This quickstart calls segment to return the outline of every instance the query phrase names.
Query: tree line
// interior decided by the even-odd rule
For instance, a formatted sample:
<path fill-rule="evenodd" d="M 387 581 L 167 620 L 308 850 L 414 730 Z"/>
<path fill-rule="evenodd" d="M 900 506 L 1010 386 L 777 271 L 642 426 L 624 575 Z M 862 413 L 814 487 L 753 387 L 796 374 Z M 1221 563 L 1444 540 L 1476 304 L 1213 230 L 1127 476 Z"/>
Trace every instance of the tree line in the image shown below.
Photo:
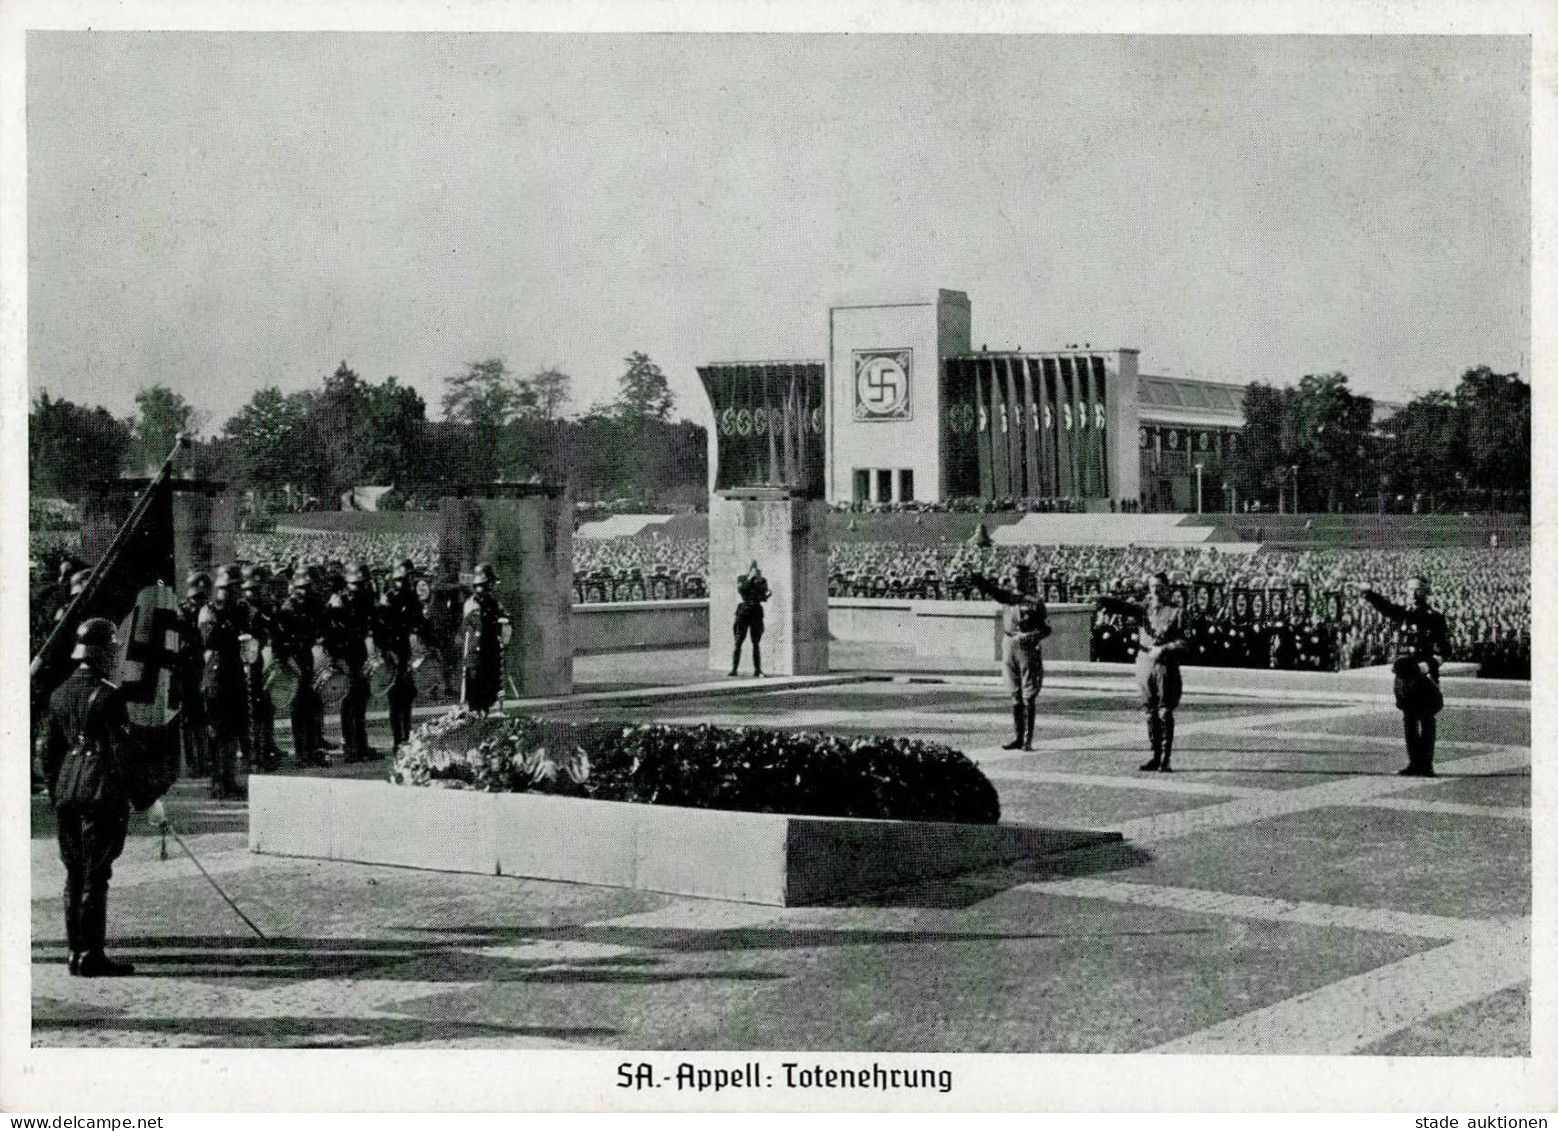
<path fill-rule="evenodd" d="M 433 505 L 439 496 L 496 481 L 569 483 L 579 499 L 622 500 L 660 507 L 690 507 L 706 501 L 706 436 L 701 426 L 671 419 L 675 404 L 664 373 L 646 354 L 636 352 L 626 358 L 615 398 L 570 417 L 571 377 L 554 366 L 521 376 L 498 357 L 471 363 L 445 381 L 441 420 L 429 420 L 424 398 L 393 375 L 378 383 L 364 379 L 344 360 L 315 387 L 288 394 L 273 385 L 261 387 L 216 435 L 196 440 L 188 469 L 197 476 L 224 480 L 253 493 L 259 505 L 272 511 L 334 509 L 340 496 L 361 485 L 390 487 L 379 506 Z M 29 467 L 33 494 L 79 499 L 92 481 L 133 473 L 162 460 L 179 432 L 196 433 L 204 422 L 184 398 L 161 384 L 137 394 L 135 415 L 122 421 L 101 407 L 91 409 L 41 393 L 31 405 Z"/>
<path fill-rule="evenodd" d="M 544 480 L 571 484 L 577 497 L 677 508 L 706 503 L 706 434 L 700 426 L 670 419 L 675 405 L 664 374 L 650 358 L 637 351 L 625 359 L 615 399 L 570 416 L 571 378 L 553 366 L 520 376 L 499 357 L 472 363 L 445 381 L 441 420 L 429 420 L 422 395 L 393 376 L 373 384 L 343 362 L 315 387 L 287 395 L 274 385 L 260 388 L 216 435 L 197 441 L 189 466 L 194 475 L 234 482 L 271 510 L 334 509 L 341 494 L 359 485 L 391 486 L 388 505 L 427 505 L 443 494 L 494 481 Z M 1309 374 L 1289 388 L 1254 382 L 1245 389 L 1242 451 L 1227 469 L 1240 498 L 1300 512 L 1530 508 L 1531 390 L 1519 377 L 1480 366 L 1464 372 L 1455 390 L 1424 393 L 1376 424 L 1374 401 L 1351 390 L 1345 373 Z M 129 420 L 41 393 L 31 405 L 29 436 L 30 487 L 35 497 L 56 496 L 78 501 L 90 482 L 157 466 L 180 432 L 197 432 L 205 422 L 184 398 L 161 384 L 139 392 Z"/>
<path fill-rule="evenodd" d="M 1420 395 L 1376 425 L 1373 399 L 1353 393 L 1343 372 L 1304 376 L 1296 386 L 1248 385 L 1243 400 L 1244 424 L 1241 456 L 1230 469 L 1241 498 L 1292 511 L 1517 510 L 1530 508 L 1531 410 L 1530 386 L 1513 373 L 1501 374 L 1481 366 L 1465 371 L 1453 393 L 1439 390 Z"/>

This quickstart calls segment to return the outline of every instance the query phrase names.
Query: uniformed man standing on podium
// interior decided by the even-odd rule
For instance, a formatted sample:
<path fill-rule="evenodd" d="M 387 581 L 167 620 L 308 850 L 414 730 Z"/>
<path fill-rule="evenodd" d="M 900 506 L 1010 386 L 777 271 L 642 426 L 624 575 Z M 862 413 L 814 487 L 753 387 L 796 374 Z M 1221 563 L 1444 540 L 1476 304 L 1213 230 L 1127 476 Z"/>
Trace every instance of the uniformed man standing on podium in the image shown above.
<path fill-rule="evenodd" d="M 746 573 L 738 578 L 736 584 L 739 600 L 733 627 L 735 644 L 730 677 L 738 674 L 743 643 L 749 634 L 751 638 L 754 676 L 763 677 L 760 644 L 764 631 L 764 615 L 763 604 L 771 596 L 768 584 L 754 559 Z"/>

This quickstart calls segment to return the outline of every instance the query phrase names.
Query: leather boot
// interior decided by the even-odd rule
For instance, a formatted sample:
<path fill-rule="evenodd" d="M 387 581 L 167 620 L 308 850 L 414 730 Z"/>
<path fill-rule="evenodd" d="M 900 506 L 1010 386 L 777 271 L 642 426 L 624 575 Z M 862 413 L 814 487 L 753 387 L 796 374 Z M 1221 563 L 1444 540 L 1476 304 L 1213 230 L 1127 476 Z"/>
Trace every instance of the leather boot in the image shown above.
<path fill-rule="evenodd" d="M 94 891 L 82 900 L 80 911 L 80 943 L 82 950 L 76 966 L 76 975 L 82 977 L 121 977 L 133 974 L 133 966 L 110 958 L 103 952 L 106 933 L 107 893 Z"/>
<path fill-rule="evenodd" d="M 1033 697 L 1026 700 L 1026 717 L 1025 721 L 1023 749 L 1027 751 L 1032 751 L 1036 714 L 1037 698 Z"/>
<path fill-rule="evenodd" d="M 1158 771 L 1162 763 L 1162 734 L 1160 721 L 1156 716 L 1148 715 L 1148 730 L 1152 753 L 1151 759 L 1138 768 L 1142 771 Z"/>
<path fill-rule="evenodd" d="M 1159 768 L 1160 772 L 1171 772 L 1171 760 L 1174 732 L 1174 715 L 1165 713 L 1161 725 L 1161 764 Z"/>
<path fill-rule="evenodd" d="M 763 677 L 760 646 L 755 638 L 752 643 L 752 648 L 754 671 L 754 677 L 759 678 Z"/>
<path fill-rule="evenodd" d="M 104 977 L 123 977 L 133 975 L 134 969 L 133 964 L 112 959 L 100 949 L 81 955 L 75 971 L 77 976 L 89 978 Z"/>
<path fill-rule="evenodd" d="M 732 664 L 729 674 L 732 677 L 738 676 L 739 671 L 741 648 L 738 644 L 733 654 Z"/>
<path fill-rule="evenodd" d="M 1009 742 L 1002 745 L 1001 750 L 1017 750 L 1023 748 L 1025 737 L 1025 711 L 1023 702 L 1019 701 L 1013 704 L 1014 738 Z"/>

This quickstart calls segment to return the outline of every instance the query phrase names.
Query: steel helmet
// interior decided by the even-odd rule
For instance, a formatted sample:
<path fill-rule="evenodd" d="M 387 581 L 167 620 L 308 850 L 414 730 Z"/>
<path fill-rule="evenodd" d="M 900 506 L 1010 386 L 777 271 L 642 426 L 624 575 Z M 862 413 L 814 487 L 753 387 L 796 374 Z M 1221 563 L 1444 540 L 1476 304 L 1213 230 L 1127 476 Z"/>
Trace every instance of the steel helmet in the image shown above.
<path fill-rule="evenodd" d="M 111 621 L 101 617 L 93 617 L 83 621 L 76 630 L 76 644 L 71 657 L 77 660 L 86 659 L 95 650 L 110 648 L 117 644 L 115 624 Z"/>

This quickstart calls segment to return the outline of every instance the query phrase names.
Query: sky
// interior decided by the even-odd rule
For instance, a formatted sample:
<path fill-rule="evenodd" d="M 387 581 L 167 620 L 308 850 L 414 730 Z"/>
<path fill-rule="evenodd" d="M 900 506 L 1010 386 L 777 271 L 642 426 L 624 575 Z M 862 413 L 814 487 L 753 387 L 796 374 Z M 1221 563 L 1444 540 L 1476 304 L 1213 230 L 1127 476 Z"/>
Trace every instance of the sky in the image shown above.
<path fill-rule="evenodd" d="M 393 375 L 419 389 L 437 419 L 444 381 L 471 362 L 499 356 L 521 374 L 554 365 L 573 375 L 575 410 L 611 398 L 629 352 L 647 352 L 667 372 L 682 415 L 708 421 L 695 366 L 714 360 L 824 357 L 828 305 L 845 297 L 916 298 L 943 286 L 970 294 L 975 348 L 1136 347 L 1143 372 L 1246 383 L 1343 370 L 1357 391 L 1395 402 L 1454 382 L 1475 364 L 1530 376 L 1529 40 L 1514 37 L 817 36 L 30 32 L 27 42 L 29 388 L 130 415 L 136 390 L 161 381 L 188 398 L 214 433 L 259 387 L 312 388 L 343 359 L 370 382 Z"/>

